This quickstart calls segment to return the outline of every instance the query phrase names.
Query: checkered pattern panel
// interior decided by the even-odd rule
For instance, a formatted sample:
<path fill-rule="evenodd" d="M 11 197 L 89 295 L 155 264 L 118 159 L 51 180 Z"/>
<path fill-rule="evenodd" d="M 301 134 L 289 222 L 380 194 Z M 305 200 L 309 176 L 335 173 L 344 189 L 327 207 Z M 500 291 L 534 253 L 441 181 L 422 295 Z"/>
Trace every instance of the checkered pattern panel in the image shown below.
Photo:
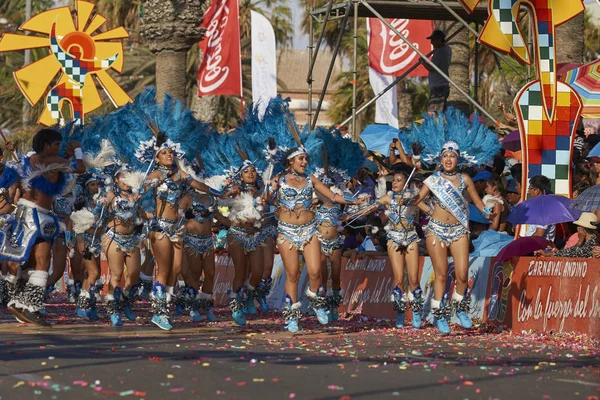
<path fill-rule="evenodd" d="M 577 121 L 580 111 L 580 106 L 575 92 L 562 82 L 557 85 L 557 93 L 555 115 L 555 120 L 551 123 L 548 119 L 548 114 L 544 111 L 540 81 L 536 81 L 520 94 L 516 101 L 518 105 L 517 111 L 518 117 L 521 121 L 525 134 L 526 142 L 523 150 L 527 152 L 528 166 L 528 178 L 542 174 L 551 180 L 554 193 L 570 196 L 571 190 L 571 173 L 570 166 L 571 162 L 574 125 L 573 121 Z"/>
<path fill-rule="evenodd" d="M 61 65 L 63 73 L 69 78 L 69 80 L 51 89 L 46 98 L 46 106 L 52 118 L 60 123 L 64 123 L 64 119 L 62 118 L 61 107 L 63 100 L 67 100 L 72 105 L 73 119 L 76 124 L 83 124 L 84 120 L 83 105 L 83 89 L 86 77 L 89 73 L 107 69 L 116 61 L 120 54 L 118 53 L 107 59 L 103 60 L 86 60 L 76 58 L 64 51 L 59 44 L 54 31 L 50 34 L 51 50 Z"/>
<path fill-rule="evenodd" d="M 500 29 L 513 49 L 522 59 L 527 60 L 527 51 L 525 42 L 519 30 L 517 23 L 517 18 L 518 4 L 522 0 L 492 0 L 492 13 L 494 18 Z"/>
<path fill-rule="evenodd" d="M 61 107 L 63 100 L 68 100 L 72 106 L 73 116 L 73 120 L 77 126 L 78 125 L 83 124 L 83 116 L 82 89 L 79 87 L 71 85 L 67 82 L 62 84 L 58 85 L 51 89 L 46 98 L 46 106 L 52 118 L 59 122 L 61 124 L 65 124 L 65 119 L 62 118 Z"/>
<path fill-rule="evenodd" d="M 542 82 L 543 104 L 551 114 L 552 113 L 556 94 L 556 65 L 554 35 L 555 26 L 552 8 L 553 0 L 492 0 L 492 14 L 500 30 L 515 53 L 525 61 L 529 61 L 526 44 L 517 24 L 518 14 L 521 5 L 532 5 L 535 22 L 535 29 L 537 43 L 533 44 L 536 49 L 536 59 L 538 78 Z"/>

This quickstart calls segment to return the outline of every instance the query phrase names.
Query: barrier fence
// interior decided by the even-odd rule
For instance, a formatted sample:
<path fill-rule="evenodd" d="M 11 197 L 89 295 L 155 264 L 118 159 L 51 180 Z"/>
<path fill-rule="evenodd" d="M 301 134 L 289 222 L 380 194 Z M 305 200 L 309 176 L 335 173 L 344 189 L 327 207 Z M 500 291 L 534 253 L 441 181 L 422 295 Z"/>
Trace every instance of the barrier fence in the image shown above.
<path fill-rule="evenodd" d="M 492 324 L 506 327 L 515 331 L 530 330 L 542 332 L 577 332 L 600 337 L 600 259 L 538 258 L 521 257 L 502 263 L 495 263 L 493 258 L 476 257 L 469 260 L 469 286 L 471 290 L 471 317 Z M 357 312 L 369 317 L 395 319 L 390 294 L 395 285 L 390 264 L 386 256 L 370 255 L 367 251 L 364 256 L 352 260 L 343 258 L 342 273 L 342 286 L 345 290 L 341 312 Z M 225 306 L 235 270 L 228 255 L 218 255 L 216 261 L 216 273 L 214 293 L 216 305 Z M 430 305 L 433 294 L 433 267 L 429 257 L 421 257 L 419 269 L 420 283 L 423 290 L 424 303 L 424 319 L 431 321 Z M 267 300 L 271 308 L 281 308 L 285 298 L 285 273 L 281 259 L 277 254 L 274 261 L 272 290 Z M 301 263 L 302 272 L 300 280 L 301 294 L 300 300 L 306 309 L 308 303 L 304 292 L 308 284 L 306 269 Z M 454 289 L 454 264 L 450 262 L 446 292 L 451 294 Z M 106 262 L 102 260 L 102 278 L 108 283 L 108 270 Z M 452 323 L 459 321 L 452 315 Z M 410 319 L 410 310 L 406 315 Z"/>

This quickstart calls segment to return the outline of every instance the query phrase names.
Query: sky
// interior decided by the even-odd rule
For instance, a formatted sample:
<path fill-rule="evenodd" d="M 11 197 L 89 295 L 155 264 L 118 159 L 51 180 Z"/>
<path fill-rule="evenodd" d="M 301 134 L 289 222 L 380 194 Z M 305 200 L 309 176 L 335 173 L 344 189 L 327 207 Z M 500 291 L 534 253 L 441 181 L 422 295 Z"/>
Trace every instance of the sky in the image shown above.
<path fill-rule="evenodd" d="M 303 2 L 300 0 L 290 0 L 290 4 L 293 11 L 294 32 L 295 32 L 293 47 L 297 49 L 305 49 L 308 45 L 308 35 L 302 34 L 302 18 L 303 8 L 301 4 Z"/>

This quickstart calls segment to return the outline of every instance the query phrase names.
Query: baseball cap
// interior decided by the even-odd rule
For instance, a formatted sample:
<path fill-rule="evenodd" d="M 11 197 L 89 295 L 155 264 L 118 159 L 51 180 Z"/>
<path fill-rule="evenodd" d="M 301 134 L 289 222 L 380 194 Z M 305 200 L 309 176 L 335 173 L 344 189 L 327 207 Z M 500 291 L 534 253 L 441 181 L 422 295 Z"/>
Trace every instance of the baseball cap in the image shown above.
<path fill-rule="evenodd" d="M 481 170 L 483 171 L 479 171 L 473 178 L 472 181 L 474 182 L 482 180 L 487 181 L 491 179 L 492 177 L 492 173 L 486 170 Z"/>
<path fill-rule="evenodd" d="M 518 194 L 517 188 L 517 184 L 516 180 L 512 179 L 509 179 L 507 185 L 507 193 L 513 193 Z"/>
<path fill-rule="evenodd" d="M 444 32 L 440 30 L 434 30 L 430 36 L 425 39 L 439 39 L 446 40 L 446 36 Z"/>

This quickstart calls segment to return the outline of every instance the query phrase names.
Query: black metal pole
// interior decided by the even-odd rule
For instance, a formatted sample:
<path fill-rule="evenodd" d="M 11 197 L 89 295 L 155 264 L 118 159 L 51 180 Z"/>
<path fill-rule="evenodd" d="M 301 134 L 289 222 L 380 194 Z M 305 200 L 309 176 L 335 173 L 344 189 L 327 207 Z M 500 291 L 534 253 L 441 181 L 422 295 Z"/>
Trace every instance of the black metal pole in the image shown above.
<path fill-rule="evenodd" d="M 307 83 L 312 83 L 312 75 L 317 56 L 324 36 L 324 34 L 334 1 L 330 0 L 328 4 L 328 9 L 327 7 L 325 18 L 323 22 L 322 28 L 317 42 L 316 48 L 314 51 L 309 69 L 307 76 Z M 310 17 L 312 21 L 312 14 Z"/>
<path fill-rule="evenodd" d="M 339 50 L 349 16 L 350 9 L 351 3 L 348 3 L 346 9 L 346 13 L 343 19 L 342 24 L 336 43 L 332 57 L 326 77 L 324 83 L 319 100 L 318 104 L 316 109 L 314 118 L 312 122 L 311 131 L 315 129 L 328 85 Z"/>

